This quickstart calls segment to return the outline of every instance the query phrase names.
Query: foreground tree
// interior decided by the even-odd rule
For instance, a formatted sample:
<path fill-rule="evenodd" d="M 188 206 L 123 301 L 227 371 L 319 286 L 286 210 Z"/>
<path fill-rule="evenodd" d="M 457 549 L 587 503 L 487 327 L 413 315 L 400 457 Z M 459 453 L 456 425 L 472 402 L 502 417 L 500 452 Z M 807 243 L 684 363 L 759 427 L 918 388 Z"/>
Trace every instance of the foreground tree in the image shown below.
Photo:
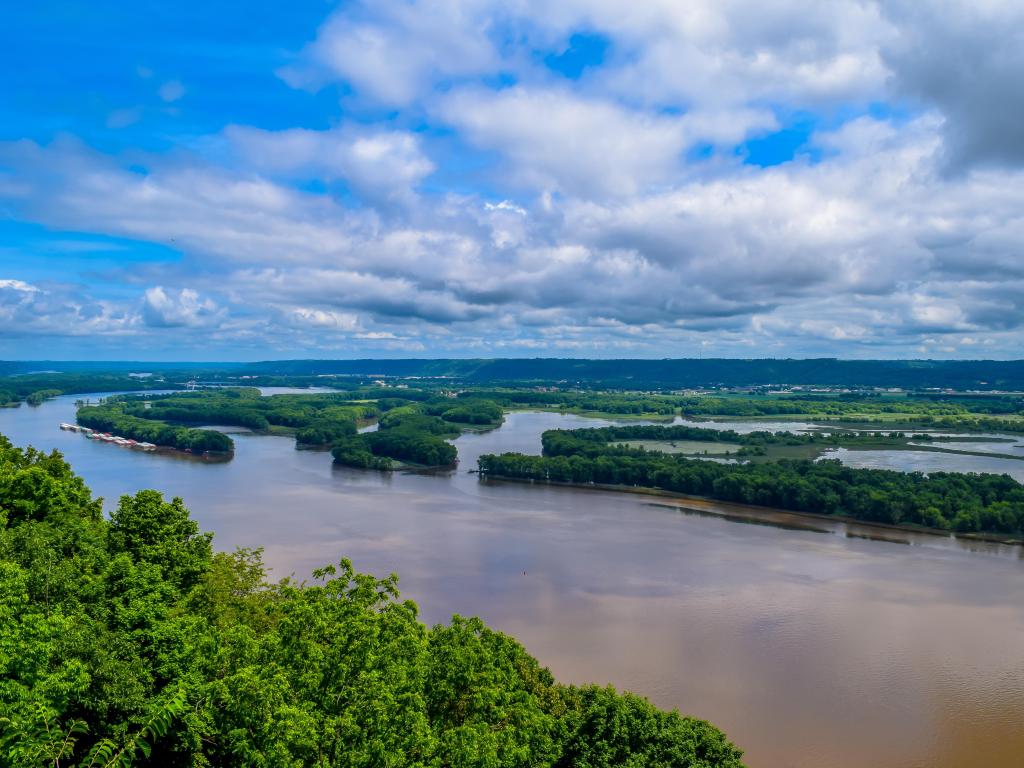
<path fill-rule="evenodd" d="M 316 572 L 313 583 L 268 582 L 259 549 L 217 554 L 179 499 L 168 501 L 152 490 L 123 498 L 108 522 L 99 505 L 59 456 L 19 450 L 0 436 L 0 764 L 8 766 L 360 766 L 603 768 L 607 766 L 726 768 L 741 766 L 741 753 L 711 724 L 653 708 L 646 700 L 606 688 L 561 686 L 514 640 L 473 619 L 457 618 L 428 630 L 419 620 L 415 604 L 400 599 L 395 575 L 382 579 L 357 572 L 348 560 Z"/>

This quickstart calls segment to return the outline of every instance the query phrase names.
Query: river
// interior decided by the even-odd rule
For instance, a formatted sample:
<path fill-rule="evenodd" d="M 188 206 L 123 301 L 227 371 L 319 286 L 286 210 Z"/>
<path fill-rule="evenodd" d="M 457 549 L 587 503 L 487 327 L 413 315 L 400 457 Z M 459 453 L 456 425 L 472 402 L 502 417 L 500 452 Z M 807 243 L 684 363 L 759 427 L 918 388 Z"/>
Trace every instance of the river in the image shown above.
<path fill-rule="evenodd" d="M 136 452 L 58 430 L 57 423 L 74 419 L 74 395 L 31 408 L 0 409 L 0 430 L 17 444 L 59 449 L 110 508 L 121 494 L 149 487 L 182 496 L 204 529 L 215 531 L 217 547 L 262 546 L 275 576 L 306 575 L 315 567 L 348 556 L 361 571 L 400 574 L 403 595 L 416 600 L 427 623 L 446 621 L 451 614 L 476 615 L 516 637 L 563 681 L 611 683 L 718 724 L 746 753 L 750 768 L 953 768 L 1019 765 L 1024 754 L 1024 561 L 1019 548 L 908 534 L 895 535 L 904 545 L 870 539 L 870 529 L 824 521 L 801 527 L 766 515 L 766 525 L 682 511 L 665 500 L 628 494 L 482 481 L 468 471 L 482 452 L 538 452 L 541 430 L 609 422 L 549 413 L 512 413 L 499 430 L 459 437 L 460 471 L 436 474 L 384 474 L 333 467 L 328 453 L 295 450 L 291 438 L 235 434 L 235 459 L 222 464 Z"/>

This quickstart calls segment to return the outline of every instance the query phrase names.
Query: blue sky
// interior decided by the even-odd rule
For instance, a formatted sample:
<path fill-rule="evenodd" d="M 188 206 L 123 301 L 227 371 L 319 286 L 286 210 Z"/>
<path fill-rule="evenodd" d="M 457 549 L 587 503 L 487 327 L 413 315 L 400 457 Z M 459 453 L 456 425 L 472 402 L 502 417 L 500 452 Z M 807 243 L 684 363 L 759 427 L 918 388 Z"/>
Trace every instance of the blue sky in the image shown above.
<path fill-rule="evenodd" d="M 839 0 L 828 7 L 796 2 L 567 0 L 559 4 L 478 0 L 344 3 L 41 2 L 5 8 L 0 45 L 0 358 L 258 359 L 317 356 L 665 356 L 1020 357 L 1024 266 L 1024 102 L 1021 4 Z"/>

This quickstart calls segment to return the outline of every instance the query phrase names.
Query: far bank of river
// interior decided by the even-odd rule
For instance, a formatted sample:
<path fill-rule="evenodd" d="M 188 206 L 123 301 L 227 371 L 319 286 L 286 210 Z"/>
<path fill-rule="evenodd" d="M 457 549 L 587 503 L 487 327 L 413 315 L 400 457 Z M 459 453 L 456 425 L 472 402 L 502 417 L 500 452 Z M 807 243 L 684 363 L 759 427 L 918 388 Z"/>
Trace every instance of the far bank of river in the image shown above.
<path fill-rule="evenodd" d="M 312 569 L 347 555 L 363 571 L 400 574 L 403 595 L 418 602 L 427 623 L 445 621 L 454 613 L 478 616 L 519 639 L 563 680 L 610 682 L 717 723 L 745 750 L 750 768 L 949 768 L 1014 765 L 1024 753 L 1024 568 L 1020 548 L 917 534 L 903 546 L 860 536 L 844 524 L 792 526 L 783 518 L 755 526 L 709 501 L 710 517 L 664 499 L 594 490 L 486 482 L 467 472 L 481 453 L 538 452 L 543 429 L 599 426 L 609 422 L 548 413 L 511 413 L 499 430 L 457 438 L 462 470 L 436 473 L 378 473 L 333 467 L 328 453 L 296 450 L 290 437 L 235 434 L 235 458 L 219 465 L 101 446 L 56 426 L 74 418 L 73 395 L 43 405 L 0 410 L 0 430 L 17 444 L 60 449 L 111 509 L 119 495 L 147 487 L 182 496 L 203 528 L 216 532 L 216 547 L 263 546 L 274 575 L 306 578 Z"/>

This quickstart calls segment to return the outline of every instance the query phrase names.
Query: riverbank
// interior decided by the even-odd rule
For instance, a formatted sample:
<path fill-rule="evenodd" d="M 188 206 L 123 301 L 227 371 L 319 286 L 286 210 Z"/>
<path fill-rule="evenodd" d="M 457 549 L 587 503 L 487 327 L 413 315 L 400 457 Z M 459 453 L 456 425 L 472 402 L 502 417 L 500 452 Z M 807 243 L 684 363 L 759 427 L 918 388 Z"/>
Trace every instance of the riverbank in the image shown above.
<path fill-rule="evenodd" d="M 486 482 L 502 482 L 531 485 L 549 485 L 584 490 L 591 490 L 647 496 L 680 501 L 686 504 L 674 505 L 684 509 L 690 504 L 695 510 L 723 517 L 744 517 L 752 521 L 767 521 L 768 517 L 786 516 L 798 520 L 815 520 L 828 521 L 872 529 L 900 532 L 1024 547 L 1024 537 L 1019 536 L 982 533 L 955 533 L 939 529 L 910 525 L 896 525 L 858 519 L 842 515 L 828 515 L 715 500 L 707 497 L 689 495 L 656 488 L 593 483 L 576 483 L 564 481 L 540 480 L 482 473 L 477 470 L 470 470 Z"/>

